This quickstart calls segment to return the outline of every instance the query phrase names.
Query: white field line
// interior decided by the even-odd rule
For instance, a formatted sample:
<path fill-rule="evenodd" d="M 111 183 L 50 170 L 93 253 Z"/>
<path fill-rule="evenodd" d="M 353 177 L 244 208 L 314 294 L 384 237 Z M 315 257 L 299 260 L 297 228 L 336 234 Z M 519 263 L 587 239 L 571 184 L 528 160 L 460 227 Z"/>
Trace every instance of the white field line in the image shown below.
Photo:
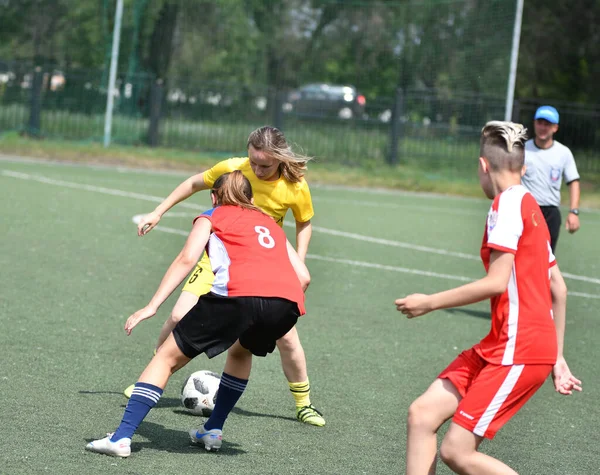
<path fill-rule="evenodd" d="M 396 272 L 444 279 L 465 282 L 471 282 L 475 279 L 472 278 L 454 275 L 445 274 L 414 269 L 395 266 L 377 264 L 368 262 L 336 258 L 325 256 L 311 254 L 307 254 L 307 258 L 317 260 L 349 265 L 356 267 L 362 267 Z"/>
<path fill-rule="evenodd" d="M 574 296 L 578 297 L 594 299 L 600 299 L 600 295 L 584 293 L 580 292 L 572 291 L 568 291 L 568 295 L 570 296 Z"/>
<path fill-rule="evenodd" d="M 385 265 L 345 259 L 341 259 L 318 255 L 308 254 L 306 258 L 331 262 L 346 264 L 354 266 L 385 270 L 431 277 L 467 282 L 473 281 L 472 278 L 426 271 L 401 267 Z M 154 228 L 155 230 L 187 237 L 190 232 L 179 229 L 159 225 Z M 137 225 L 143 217 L 143 213 L 138 215 L 133 216 L 132 221 Z"/>
<path fill-rule="evenodd" d="M 50 167 L 73 167 L 103 170 L 112 170 L 122 173 L 142 174 L 164 176 L 175 176 L 190 177 L 190 172 L 166 169 L 148 169 L 109 164 L 93 163 L 84 163 L 71 161 L 40 159 L 11 155 L 0 154 L 0 162 L 21 164 L 42 165 Z M 329 191 L 349 191 L 366 195 L 378 195 L 401 196 L 419 197 L 435 199 L 478 203 L 489 203 L 488 199 L 474 197 L 458 196 L 429 192 L 422 192 L 366 187 L 356 187 L 345 185 L 329 185 L 316 182 L 311 184 L 311 188 Z M 600 210 L 593 208 L 580 208 L 587 215 L 600 215 Z M 470 210 L 460 210 L 449 209 L 444 212 L 463 214 L 471 214 Z M 412 207 L 420 209 L 431 209 L 439 210 L 439 208 L 422 206 L 415 202 Z M 355 200 L 360 203 L 370 207 L 373 202 L 361 201 Z M 472 214 L 480 214 L 475 209 Z M 354 200 L 348 200 L 349 204 Z"/>
<path fill-rule="evenodd" d="M 102 193 L 110 195 L 126 197 L 155 202 L 162 202 L 163 198 L 156 196 L 137 193 L 121 190 L 54 179 L 12 171 L 4 170 L 1 172 L 5 176 L 44 183 L 62 187 Z M 477 256 L 440 249 L 416 245 L 409 243 L 378 238 L 352 233 L 345 232 L 316 226 L 313 226 L 313 230 L 327 234 L 380 244 L 425 252 L 474 260 L 478 260 Z M 179 206 L 204 211 L 206 207 L 202 207 L 198 205 L 184 201 L 178 204 Z M 284 223 L 289 226 L 296 226 L 292 223 Z"/>
<path fill-rule="evenodd" d="M 479 257 L 469 254 L 424 246 L 398 241 L 379 238 L 355 233 L 351 233 L 322 227 L 313 225 L 312 230 L 318 232 L 331 235 L 343 237 L 361 241 L 384 245 L 409 249 L 423 252 L 478 261 Z M 295 223 L 290 223 L 284 222 L 284 225 L 291 227 L 295 227 Z"/>
<path fill-rule="evenodd" d="M 163 201 L 163 198 L 157 196 L 149 195 L 109 188 L 54 179 L 36 175 L 32 175 L 24 173 L 7 170 L 2 170 L 2 175 L 5 176 L 48 184 L 58 186 L 64 188 L 68 188 L 96 192 L 109 195 L 131 198 L 159 203 Z M 200 210 L 204 208 L 191 203 L 183 202 L 178 205 L 183 207 Z"/>
<path fill-rule="evenodd" d="M 335 235 L 348 238 L 380 244 L 398 247 L 406 247 L 410 249 L 462 258 L 479 261 L 479 256 L 453 252 L 441 249 L 430 248 L 423 246 L 418 246 L 401 242 L 382 239 L 351 233 L 344 232 L 316 226 L 313 226 L 313 230 L 326 234 Z M 600 279 L 572 274 L 561 271 L 563 276 L 573 280 L 577 280 L 600 285 Z M 193 218 L 196 214 L 183 212 L 170 212 L 164 217 L 186 217 Z M 294 223 L 283 222 L 286 227 L 295 227 Z"/>
<path fill-rule="evenodd" d="M 431 277 L 462 282 L 472 282 L 474 279 L 462 276 L 438 273 L 395 266 L 377 264 L 368 262 L 336 258 L 312 254 L 307 254 L 307 259 L 316 260 L 348 265 L 355 267 L 361 267 L 395 272 L 409 274 Z M 178 235 L 185 237 L 189 236 L 189 231 L 159 225 L 154 228 L 155 230 L 167 233 Z M 589 294 L 578 292 L 569 292 L 569 295 L 574 296 L 593 299 L 600 299 L 600 295 Z M 133 216 L 132 221 L 137 225 L 141 219 L 145 215 L 142 214 Z"/>
<path fill-rule="evenodd" d="M 148 169 L 131 167 L 113 164 L 95 163 L 89 163 L 65 160 L 43 159 L 28 157 L 24 157 L 12 155 L 5 155 L 0 152 L 0 162 L 34 165 L 41 165 L 53 168 L 63 167 L 80 168 L 85 168 L 94 170 L 115 171 L 119 173 L 130 173 L 163 176 L 173 176 L 190 177 L 190 171 L 163 169 Z"/>
<path fill-rule="evenodd" d="M 0 154 L 0 162 L 33 165 L 43 165 L 49 167 L 73 167 L 100 170 L 115 171 L 122 174 L 141 174 L 161 176 L 174 176 L 189 177 L 191 172 L 187 172 L 179 170 L 159 169 L 147 169 L 118 165 L 95 163 L 84 163 L 73 161 L 51 160 Z M 330 185 L 317 183 L 311 183 L 311 188 L 328 191 L 348 191 L 365 195 L 413 197 L 420 197 L 438 200 L 480 203 L 490 203 L 487 199 L 474 197 L 458 196 L 429 192 L 423 192 L 378 188 L 356 187 L 345 185 Z M 426 211 L 440 211 L 440 208 L 434 206 L 422 205 L 417 202 L 408 204 L 402 203 L 385 203 L 363 200 L 349 200 L 336 198 L 318 197 L 313 197 L 313 201 L 327 201 L 335 203 L 359 206 L 390 208 L 411 208 Z M 472 215 L 482 215 L 482 213 L 474 209 L 444 208 L 443 212 L 449 214 Z M 600 209 L 580 208 L 588 217 L 595 217 L 600 216 Z"/>
<path fill-rule="evenodd" d="M 50 167 L 70 167 L 85 168 L 101 170 L 114 170 L 120 173 L 134 173 L 156 175 L 171 175 L 189 177 L 191 172 L 177 170 L 161 169 L 147 169 L 136 167 L 110 164 L 94 163 L 88 163 L 64 160 L 42 159 L 30 157 L 24 157 L 12 155 L 7 155 L 0 153 L 0 162 L 23 164 L 42 165 Z M 448 195 L 438 193 L 388 189 L 384 188 L 362 187 L 356 187 L 345 185 L 332 185 L 316 183 L 311 183 L 311 188 L 334 191 L 342 190 L 371 195 L 384 195 L 401 196 L 422 197 L 436 199 L 478 202 L 487 202 L 485 198 Z M 199 168 L 198 172 L 204 171 Z"/>
<path fill-rule="evenodd" d="M 163 198 L 156 196 L 97 186 L 59 180 L 8 170 L 1 170 L 1 174 L 8 177 L 43 183 L 61 187 L 101 193 L 109 195 L 130 198 L 159 203 L 162 202 Z M 389 240 L 353 233 L 346 232 L 317 226 L 313 226 L 313 230 L 321 233 L 389 246 L 409 249 L 424 252 L 471 260 L 479 260 L 479 257 L 474 255 L 407 243 L 399 241 Z M 577 275 L 563 272 L 563 276 L 573 280 L 577 280 L 596 284 L 600 284 L 600 279 Z M 199 211 L 205 211 L 207 206 L 201 206 L 193 203 L 181 202 L 178 206 Z M 294 223 L 284 223 L 286 226 L 295 227 Z"/>
<path fill-rule="evenodd" d="M 382 202 L 363 200 L 355 200 L 313 196 L 312 201 L 339 204 L 345 206 L 355 206 L 385 209 L 411 209 L 415 211 L 426 212 L 439 212 L 440 208 L 433 206 L 423 205 L 416 203 L 396 203 Z M 452 214 L 478 216 L 485 216 L 485 212 L 481 212 L 473 209 L 466 209 L 456 207 L 452 208 L 443 208 L 444 214 Z M 101 165 L 88 165 L 84 167 L 94 170 L 113 170 L 120 173 L 135 172 L 142 174 L 156 174 L 152 171 L 136 170 L 130 170 L 119 167 L 115 168 L 111 168 Z M 58 162 L 46 162 L 42 161 L 43 164 L 56 167 L 65 166 L 72 166 L 83 167 L 84 165 L 72 163 L 67 164 Z M 13 177 L 20 172 L 14 172 L 5 170 L 6 174 Z M 24 163 L 38 164 L 38 161 L 31 160 L 23 160 Z M 128 184 L 120 180 L 119 181 L 113 180 L 113 182 L 123 186 Z M 31 175 L 40 178 L 42 178 L 38 175 Z M 27 173 L 22 173 L 22 175 L 27 175 Z M 10 160 L 3 159 L 5 162 Z M 167 175 L 166 171 L 163 175 Z M 458 199 L 463 199 L 459 196 Z"/>
<path fill-rule="evenodd" d="M 439 212 L 441 211 L 445 214 L 452 214 L 476 216 L 482 216 L 484 220 L 486 215 L 485 209 L 483 212 L 473 209 L 451 208 L 441 208 L 433 206 L 422 205 L 414 203 L 395 203 L 359 200 L 342 199 L 314 196 L 311 198 L 315 202 L 324 202 L 337 204 L 345 206 L 368 207 L 383 209 L 410 209 L 415 212 L 430 211 Z"/>

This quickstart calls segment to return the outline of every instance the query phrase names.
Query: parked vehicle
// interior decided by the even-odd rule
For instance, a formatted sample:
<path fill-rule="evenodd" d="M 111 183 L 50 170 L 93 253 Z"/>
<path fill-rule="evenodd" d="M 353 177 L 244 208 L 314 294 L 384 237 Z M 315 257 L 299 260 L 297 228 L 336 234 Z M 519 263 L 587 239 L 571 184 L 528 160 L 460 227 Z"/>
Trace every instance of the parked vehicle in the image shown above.
<path fill-rule="evenodd" d="M 365 110 L 366 100 L 364 96 L 360 94 L 354 86 L 342 85 L 331 85 L 330 84 L 308 84 L 290 93 L 289 98 L 289 102 L 284 106 L 284 110 L 300 115 L 319 117 L 334 117 L 345 119 L 360 118 L 364 116 Z"/>

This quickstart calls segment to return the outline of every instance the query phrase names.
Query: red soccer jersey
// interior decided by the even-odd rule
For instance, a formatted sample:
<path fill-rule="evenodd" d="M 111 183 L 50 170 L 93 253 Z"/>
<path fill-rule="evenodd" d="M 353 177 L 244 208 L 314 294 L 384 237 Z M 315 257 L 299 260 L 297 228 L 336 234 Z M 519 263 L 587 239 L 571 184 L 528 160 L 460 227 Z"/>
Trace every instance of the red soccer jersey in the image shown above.
<path fill-rule="evenodd" d="M 284 232 L 271 217 L 260 212 L 235 206 L 220 206 L 204 213 L 195 219 L 205 218 L 211 221 L 212 231 L 208 244 L 207 250 L 215 277 L 211 291 L 219 295 L 235 297 L 247 296 L 284 298 L 297 303 L 301 314 L 305 314 L 304 297 L 300 282 L 289 259 L 286 244 L 287 239 Z"/>
<path fill-rule="evenodd" d="M 491 331 L 475 348 L 482 358 L 493 364 L 505 365 L 522 364 L 555 364 L 557 356 L 557 337 L 552 315 L 552 304 L 549 273 L 555 261 L 549 242 L 550 238 L 546 222 L 535 199 L 521 184 L 509 188 L 495 198 L 489 212 L 480 255 L 487 272 L 489 268 L 491 250 L 513 253 L 515 258 L 507 289 L 504 293 L 491 299 Z"/>

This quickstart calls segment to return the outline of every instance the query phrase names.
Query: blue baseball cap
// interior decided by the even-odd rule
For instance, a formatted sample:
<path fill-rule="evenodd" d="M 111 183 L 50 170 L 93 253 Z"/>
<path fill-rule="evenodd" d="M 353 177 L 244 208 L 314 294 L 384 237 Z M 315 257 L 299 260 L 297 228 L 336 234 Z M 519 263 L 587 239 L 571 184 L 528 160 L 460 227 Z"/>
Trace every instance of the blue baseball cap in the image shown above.
<path fill-rule="evenodd" d="M 542 106 L 537 109 L 534 118 L 534 120 L 540 119 L 544 119 L 553 124 L 559 124 L 559 114 L 556 108 L 549 106 Z"/>

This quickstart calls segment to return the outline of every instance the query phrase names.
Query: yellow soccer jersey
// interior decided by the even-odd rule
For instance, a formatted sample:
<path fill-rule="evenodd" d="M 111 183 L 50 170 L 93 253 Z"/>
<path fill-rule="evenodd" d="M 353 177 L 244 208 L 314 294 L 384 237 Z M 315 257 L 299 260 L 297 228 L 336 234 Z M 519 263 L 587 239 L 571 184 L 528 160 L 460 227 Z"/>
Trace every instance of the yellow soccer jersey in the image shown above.
<path fill-rule="evenodd" d="M 299 222 L 306 222 L 314 216 L 312 201 L 308 185 L 304 178 L 298 183 L 290 183 L 282 177 L 273 181 L 267 181 L 257 178 L 251 168 L 249 158 L 240 157 L 222 161 L 203 173 L 203 178 L 206 185 L 212 187 L 215 181 L 223 174 L 237 170 L 241 171 L 250 182 L 253 190 L 255 205 L 274 218 L 279 225 L 283 227 L 283 220 L 288 210 L 292 210 L 295 220 Z"/>

